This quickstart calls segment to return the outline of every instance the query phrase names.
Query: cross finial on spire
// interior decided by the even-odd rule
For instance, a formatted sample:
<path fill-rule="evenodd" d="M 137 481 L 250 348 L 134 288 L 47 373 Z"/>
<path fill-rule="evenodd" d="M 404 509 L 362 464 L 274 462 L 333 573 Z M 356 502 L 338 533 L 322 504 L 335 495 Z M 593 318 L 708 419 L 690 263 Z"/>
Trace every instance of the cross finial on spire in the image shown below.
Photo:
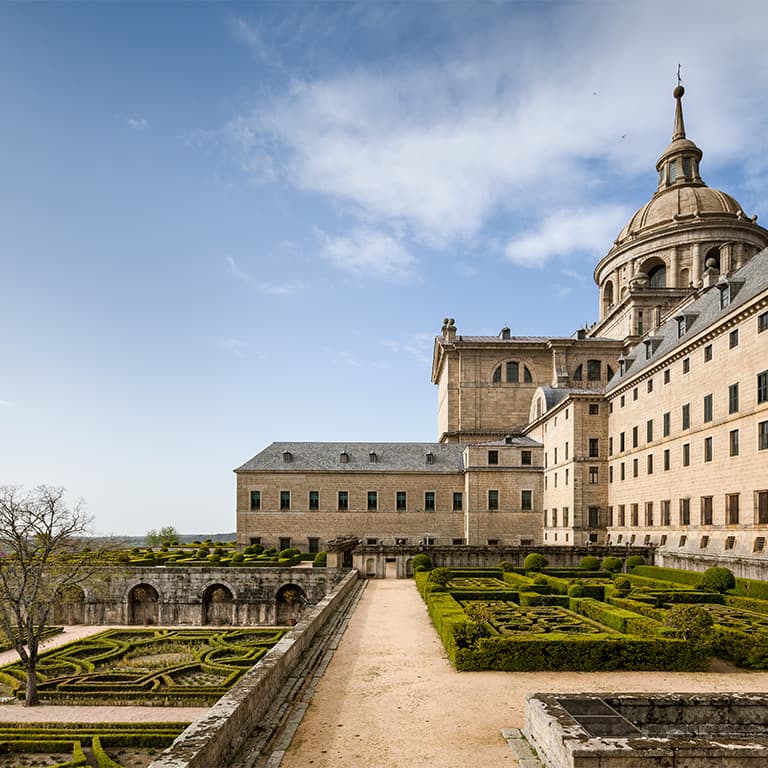
<path fill-rule="evenodd" d="M 681 78 L 681 65 L 678 64 L 677 76 L 678 84 L 674 90 L 673 95 L 676 100 L 676 106 L 672 140 L 682 139 L 686 137 L 682 110 L 681 99 L 685 92 Z"/>
<path fill-rule="evenodd" d="M 677 75 L 678 86 L 682 86 L 681 73 L 681 64 L 679 63 L 678 62 Z"/>

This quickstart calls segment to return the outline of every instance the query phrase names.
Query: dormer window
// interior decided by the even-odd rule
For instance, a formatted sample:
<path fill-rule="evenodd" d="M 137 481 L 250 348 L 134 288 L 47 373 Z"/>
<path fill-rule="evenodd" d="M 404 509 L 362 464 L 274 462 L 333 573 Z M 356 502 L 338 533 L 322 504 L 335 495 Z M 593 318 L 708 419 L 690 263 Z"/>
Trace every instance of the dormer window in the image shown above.
<path fill-rule="evenodd" d="M 677 323 L 678 333 L 678 338 L 684 337 L 692 325 L 699 313 L 688 312 L 676 316 L 675 319 Z"/>
<path fill-rule="evenodd" d="M 376 452 L 374 451 L 370 451 L 369 454 L 369 462 L 372 463 L 377 463 L 378 458 Z"/>
<path fill-rule="evenodd" d="M 283 460 L 285 463 L 289 463 L 292 461 L 293 457 L 292 453 L 290 451 L 286 450 L 284 451 L 283 452 Z"/>
<path fill-rule="evenodd" d="M 349 455 L 346 451 L 342 451 L 340 454 L 340 463 L 344 464 L 348 463 L 349 459 Z"/>
<path fill-rule="evenodd" d="M 433 452 L 429 451 L 428 451 L 425 456 L 426 462 L 428 464 L 434 464 L 434 457 L 435 459 Z"/>

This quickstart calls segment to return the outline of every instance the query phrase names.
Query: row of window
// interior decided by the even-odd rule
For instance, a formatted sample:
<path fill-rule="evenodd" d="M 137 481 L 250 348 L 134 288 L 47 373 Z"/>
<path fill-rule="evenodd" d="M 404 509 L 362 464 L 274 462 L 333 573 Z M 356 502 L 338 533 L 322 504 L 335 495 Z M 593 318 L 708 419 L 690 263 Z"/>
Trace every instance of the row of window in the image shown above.
<path fill-rule="evenodd" d="M 617 505 L 615 517 L 613 505 L 608 508 L 609 527 L 668 527 L 672 525 L 681 526 L 691 526 L 691 497 L 685 497 L 678 500 L 678 519 L 673 524 L 671 500 L 661 500 L 657 509 L 653 501 L 646 501 L 642 507 L 637 503 Z M 726 493 L 724 497 L 722 516 L 724 525 L 736 525 L 746 521 L 741 521 L 741 493 Z M 753 525 L 768 525 L 768 490 L 754 491 Z M 705 526 L 715 525 L 714 496 L 708 495 L 699 498 L 699 525 Z"/>
<path fill-rule="evenodd" d="M 599 438 L 595 437 L 589 437 L 587 441 L 587 450 L 588 458 L 599 458 L 600 452 Z M 568 461 L 570 452 L 569 449 L 569 442 L 565 440 L 564 447 L 564 452 L 563 461 Z M 558 462 L 558 448 L 556 445 L 553 449 L 553 462 L 556 466 Z M 548 467 L 548 452 L 545 452 L 544 459 L 545 467 Z"/>
<path fill-rule="evenodd" d="M 533 490 L 521 490 L 520 495 L 520 511 L 533 511 Z M 284 511 L 290 511 L 292 507 L 291 491 L 282 489 L 279 493 L 279 510 Z M 350 507 L 349 491 L 337 491 L 337 511 L 349 511 Z M 488 490 L 488 511 L 498 511 L 500 507 L 500 490 Z M 396 491 L 395 496 L 395 511 L 407 511 L 408 505 L 407 491 Z M 379 493 L 375 491 L 367 491 L 366 511 L 379 511 Z M 424 494 L 424 506 L 423 511 L 431 512 L 436 510 L 436 492 L 427 490 Z M 250 510 L 257 511 L 262 510 L 262 494 L 260 490 L 250 490 Z M 310 511 L 320 510 L 320 491 L 308 491 L 308 507 Z M 452 511 L 463 511 L 463 492 L 452 492 Z"/>
<path fill-rule="evenodd" d="M 564 506 L 560 510 L 560 515 L 557 508 L 552 508 L 551 513 L 547 510 L 544 510 L 543 520 L 545 528 L 568 527 L 570 523 L 569 507 Z M 593 506 L 587 507 L 587 519 L 586 523 L 588 528 L 595 528 L 599 527 L 600 523 L 599 507 Z"/>
<path fill-rule="evenodd" d="M 765 551 L 766 537 L 762 536 L 754 537 L 752 548 L 753 553 L 760 553 Z M 725 538 L 723 542 L 723 549 L 727 551 L 735 548 L 737 540 L 736 536 L 730 535 Z M 710 536 L 705 534 L 701 536 L 698 545 L 700 549 L 708 549 L 710 542 Z M 685 533 L 679 536 L 677 547 L 681 548 L 687 546 L 688 537 Z M 626 543 L 630 545 L 635 544 L 637 538 L 635 534 L 631 534 L 626 538 Z M 668 538 L 666 534 L 661 536 L 659 542 L 660 546 L 666 546 Z M 652 542 L 650 533 L 644 536 L 644 544 L 649 546 Z M 615 544 L 621 544 L 624 538 L 622 534 L 618 534 Z M 607 542 L 610 543 L 610 536 Z"/>
<path fill-rule="evenodd" d="M 756 374 L 756 396 L 757 404 L 768 403 L 768 370 Z M 740 406 L 740 392 L 739 383 L 735 383 L 728 386 L 728 415 L 738 413 Z M 712 422 L 714 418 L 713 405 L 713 394 L 704 395 L 702 403 L 702 423 Z M 687 430 L 691 428 L 691 403 L 686 403 L 681 406 L 680 418 L 681 430 Z M 662 416 L 662 437 L 668 437 L 671 433 L 671 412 L 665 412 Z M 654 420 L 649 418 L 646 422 L 646 431 L 645 440 L 647 444 L 654 441 Z M 631 438 L 631 447 L 636 449 L 639 445 L 639 426 L 635 425 L 632 429 Z M 618 449 L 621 453 L 626 450 L 626 433 L 620 432 Z M 613 455 L 614 449 L 614 439 L 609 437 L 609 455 Z"/>
<path fill-rule="evenodd" d="M 520 460 L 521 466 L 532 466 L 532 451 L 528 450 L 520 450 Z M 488 450 L 488 465 L 499 465 L 499 451 L 495 449 Z"/>
<path fill-rule="evenodd" d="M 733 429 L 728 432 L 728 448 L 730 457 L 740 456 L 740 429 Z M 757 429 L 757 450 L 768 450 L 768 421 L 758 422 Z M 707 463 L 714 460 L 714 440 L 712 436 L 708 436 L 703 439 L 703 461 Z M 684 443 L 681 447 L 681 466 L 686 467 L 691 465 L 691 443 Z M 669 471 L 671 467 L 671 449 L 667 448 L 662 451 L 663 471 Z M 654 454 L 646 454 L 646 475 L 654 474 Z M 639 477 L 640 458 L 634 458 L 631 463 L 632 469 L 632 477 Z M 626 480 L 626 465 L 623 461 L 618 464 L 619 470 L 619 480 Z M 609 482 L 614 482 L 614 465 L 609 467 Z"/>

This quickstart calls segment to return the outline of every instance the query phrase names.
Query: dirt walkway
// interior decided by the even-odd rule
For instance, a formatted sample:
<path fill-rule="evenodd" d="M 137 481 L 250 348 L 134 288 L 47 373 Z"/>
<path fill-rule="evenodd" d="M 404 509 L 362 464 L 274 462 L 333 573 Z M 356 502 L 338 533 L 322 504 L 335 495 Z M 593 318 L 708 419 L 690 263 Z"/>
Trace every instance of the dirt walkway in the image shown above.
<path fill-rule="evenodd" d="M 334 657 L 317 688 L 311 704 L 282 763 L 281 768 L 358 768 L 362 765 L 374 765 L 378 768 L 411 768 L 415 765 L 461 768 L 468 766 L 516 766 L 515 758 L 499 734 L 502 727 L 522 727 L 525 693 L 539 691 L 585 692 L 616 691 L 713 691 L 768 692 L 768 673 L 731 672 L 711 673 L 457 673 L 450 665 L 412 580 L 371 580 Z"/>

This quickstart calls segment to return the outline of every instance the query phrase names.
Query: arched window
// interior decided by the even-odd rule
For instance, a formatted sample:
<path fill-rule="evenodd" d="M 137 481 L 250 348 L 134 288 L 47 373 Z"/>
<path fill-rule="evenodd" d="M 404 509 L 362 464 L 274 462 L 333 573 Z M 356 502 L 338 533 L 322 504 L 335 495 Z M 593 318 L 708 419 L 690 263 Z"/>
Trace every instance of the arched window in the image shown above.
<path fill-rule="evenodd" d="M 533 382 L 532 374 L 526 366 L 514 361 L 510 361 L 498 366 L 494 371 L 492 377 L 492 382 L 497 385 L 503 381 L 507 383 L 520 383 L 521 379 L 521 371 L 522 373 L 522 382 L 528 384 Z"/>
<path fill-rule="evenodd" d="M 614 303 L 614 292 L 613 283 L 609 280 L 605 285 L 603 291 L 603 303 L 604 311 L 606 311 L 612 307 Z"/>
<path fill-rule="evenodd" d="M 579 365 L 575 370 L 573 376 L 574 380 L 577 381 L 582 381 L 583 379 L 583 365 Z"/>
<path fill-rule="evenodd" d="M 649 287 L 652 288 L 666 288 L 666 266 L 662 264 L 653 267 L 648 271 Z"/>

